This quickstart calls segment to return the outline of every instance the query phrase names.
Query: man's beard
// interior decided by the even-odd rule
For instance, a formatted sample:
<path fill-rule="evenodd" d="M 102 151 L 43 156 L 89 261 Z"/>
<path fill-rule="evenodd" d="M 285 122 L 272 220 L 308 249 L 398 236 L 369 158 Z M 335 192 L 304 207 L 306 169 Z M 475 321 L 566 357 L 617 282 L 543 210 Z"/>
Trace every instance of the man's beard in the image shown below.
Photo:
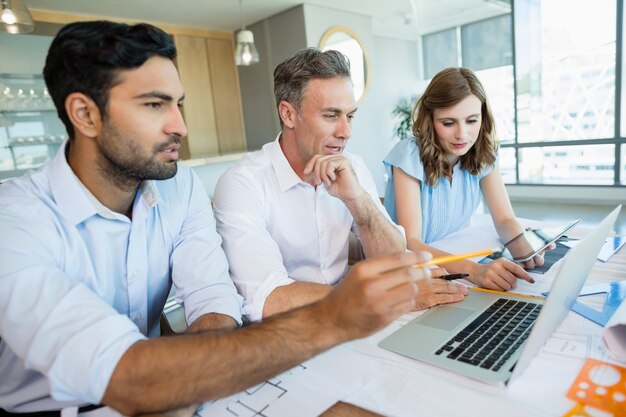
<path fill-rule="evenodd" d="M 159 162 L 157 158 L 158 153 L 174 144 L 179 144 L 181 139 L 179 135 L 171 135 L 164 144 L 155 145 L 150 155 L 143 155 L 143 151 L 138 141 L 126 138 L 110 125 L 105 125 L 102 132 L 102 138 L 107 138 L 98 144 L 101 156 L 98 162 L 98 168 L 104 176 L 112 180 L 119 186 L 126 186 L 135 187 L 144 180 L 162 180 L 172 178 L 177 173 L 177 165 L 176 161 Z"/>

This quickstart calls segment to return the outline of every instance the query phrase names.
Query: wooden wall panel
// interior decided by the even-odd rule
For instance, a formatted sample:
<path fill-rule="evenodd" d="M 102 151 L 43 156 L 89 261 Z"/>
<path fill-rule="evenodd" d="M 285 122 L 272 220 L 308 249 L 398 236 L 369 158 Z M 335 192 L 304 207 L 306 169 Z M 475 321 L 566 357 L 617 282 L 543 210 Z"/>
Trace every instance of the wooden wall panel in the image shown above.
<path fill-rule="evenodd" d="M 234 61 L 234 53 L 233 42 L 229 40 L 207 38 L 206 42 L 210 76 L 213 88 L 215 102 L 215 112 L 219 145 L 219 149 L 221 153 L 241 152 L 246 150 L 246 146 L 242 107 L 237 70 Z"/>
<path fill-rule="evenodd" d="M 215 114 L 214 97 L 208 60 L 205 38 L 182 35 L 173 35 L 178 51 L 177 66 L 185 92 L 185 98 L 183 111 L 189 132 L 187 141 L 190 158 L 219 154 L 218 134 Z M 187 156 L 184 151 L 181 156 Z"/>

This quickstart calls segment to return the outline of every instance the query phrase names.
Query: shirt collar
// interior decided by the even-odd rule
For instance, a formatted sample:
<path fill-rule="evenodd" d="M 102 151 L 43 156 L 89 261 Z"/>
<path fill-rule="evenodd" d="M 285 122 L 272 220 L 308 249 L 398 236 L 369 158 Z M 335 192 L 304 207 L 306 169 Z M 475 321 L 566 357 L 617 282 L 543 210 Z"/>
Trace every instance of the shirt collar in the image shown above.
<path fill-rule="evenodd" d="M 280 191 L 283 192 L 302 182 L 303 182 L 295 172 L 289 163 L 282 150 L 279 142 L 281 135 L 279 132 L 274 142 L 271 143 L 269 147 L 269 157 L 278 181 Z"/>
<path fill-rule="evenodd" d="M 97 214 L 109 219 L 120 219 L 121 214 L 114 212 L 102 204 L 77 177 L 69 165 L 66 158 L 66 149 L 68 142 L 67 140 L 59 149 L 55 157 L 50 163 L 50 181 L 52 193 L 60 209 L 71 222 L 76 225 Z M 143 182 L 138 192 L 138 196 L 147 209 L 154 207 L 159 201 L 159 194 L 154 181 L 147 180 Z M 133 214 L 136 210 L 139 198 L 136 198 L 134 203 Z"/>

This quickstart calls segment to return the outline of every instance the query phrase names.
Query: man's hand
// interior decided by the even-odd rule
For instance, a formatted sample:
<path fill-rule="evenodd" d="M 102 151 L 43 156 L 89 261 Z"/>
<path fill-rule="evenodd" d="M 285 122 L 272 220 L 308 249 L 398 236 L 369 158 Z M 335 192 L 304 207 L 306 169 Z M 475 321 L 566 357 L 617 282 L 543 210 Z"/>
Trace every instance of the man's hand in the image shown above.
<path fill-rule="evenodd" d="M 448 273 L 442 268 L 431 269 L 431 279 L 418 280 L 418 293 L 415 300 L 416 304 L 414 310 L 417 311 L 429 308 L 437 305 L 462 301 L 468 292 L 467 286 L 437 278 Z"/>
<path fill-rule="evenodd" d="M 344 340 L 348 340 L 364 337 L 378 330 L 403 314 L 415 309 L 417 305 L 416 301 L 419 291 L 419 281 L 430 279 L 430 270 L 413 268 L 412 265 L 431 259 L 431 255 L 425 251 L 417 254 L 410 252 L 404 252 L 398 254 L 374 258 L 357 263 L 327 297 L 320 301 L 329 323 L 334 323 L 343 332 Z"/>
<path fill-rule="evenodd" d="M 319 185 L 324 183 L 329 194 L 338 198 L 345 202 L 347 200 L 353 200 L 363 195 L 365 191 L 359 183 L 355 172 L 349 159 L 342 155 L 315 155 L 306 165 L 303 172 L 306 177 L 311 177 L 314 184 Z"/>

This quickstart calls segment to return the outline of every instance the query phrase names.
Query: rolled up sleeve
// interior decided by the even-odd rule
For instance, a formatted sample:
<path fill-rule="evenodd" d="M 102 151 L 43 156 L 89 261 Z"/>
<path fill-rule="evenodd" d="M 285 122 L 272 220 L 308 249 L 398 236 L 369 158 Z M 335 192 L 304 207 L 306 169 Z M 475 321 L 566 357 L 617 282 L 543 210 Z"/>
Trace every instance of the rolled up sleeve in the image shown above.
<path fill-rule="evenodd" d="M 189 170 L 189 176 L 190 192 L 182 198 L 189 198 L 188 211 L 171 257 L 171 264 L 173 281 L 176 287 L 176 298 L 184 307 L 187 323 L 191 324 L 202 315 L 209 313 L 218 313 L 228 315 L 242 325 L 242 297 L 238 294 L 229 274 L 229 265 L 222 246 L 222 240 L 216 229 L 215 219 L 208 196 L 196 174 Z"/>

